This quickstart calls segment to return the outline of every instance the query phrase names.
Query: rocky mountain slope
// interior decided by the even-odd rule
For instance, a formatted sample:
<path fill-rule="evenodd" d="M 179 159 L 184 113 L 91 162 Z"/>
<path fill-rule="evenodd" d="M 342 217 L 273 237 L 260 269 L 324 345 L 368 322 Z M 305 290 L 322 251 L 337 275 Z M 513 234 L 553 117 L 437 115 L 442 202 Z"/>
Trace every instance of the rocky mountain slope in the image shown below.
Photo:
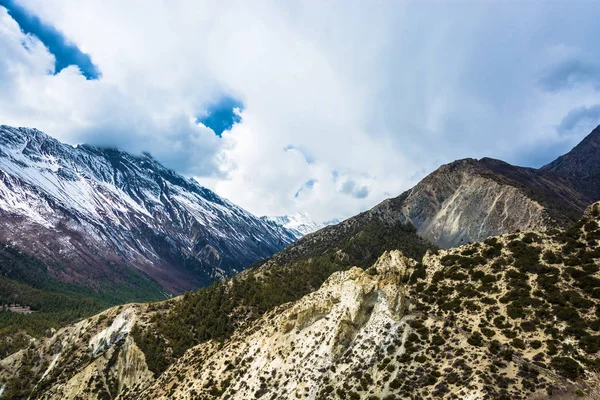
<path fill-rule="evenodd" d="M 35 129 L 0 126 L 0 242 L 8 243 L 42 259 L 52 268 L 51 274 L 61 281 L 71 284 L 91 284 L 97 287 L 128 282 L 132 268 L 155 280 L 168 292 L 175 293 L 205 285 L 275 253 L 296 238 L 291 232 L 275 224 L 268 224 L 198 184 L 167 169 L 149 156 L 135 156 L 119 150 L 98 148 L 86 145 L 74 147 L 63 144 Z"/>
<path fill-rule="evenodd" d="M 540 172 L 530 168 L 516 167 L 502 161 L 485 158 L 480 160 L 469 159 L 456 161 L 442 166 L 396 200 L 398 212 L 416 226 L 418 233 L 442 247 L 451 247 L 473 241 L 480 241 L 489 236 L 520 230 L 542 229 L 557 226 L 563 226 L 575 220 L 592 201 L 597 200 L 597 196 L 585 195 L 570 178 L 556 174 Z"/>
<path fill-rule="evenodd" d="M 261 219 L 272 222 L 284 227 L 293 233 L 297 239 L 301 238 L 307 234 L 314 232 L 326 226 L 338 224 L 341 220 L 335 219 L 323 222 L 315 222 L 305 211 L 299 211 L 295 214 L 282 216 L 263 216 Z"/>
<path fill-rule="evenodd" d="M 581 220 L 564 230 L 513 233 L 448 250 L 430 251 L 419 261 L 409 259 L 397 251 L 385 252 L 370 268 L 351 267 L 332 273 L 318 289 L 291 302 L 276 305 L 257 319 L 238 322 L 237 329 L 218 340 L 201 341 L 154 375 L 150 362 L 157 354 L 151 342 L 159 340 L 140 333 L 156 331 L 156 326 L 189 303 L 196 304 L 188 314 L 177 314 L 180 322 L 203 311 L 197 299 L 202 298 L 204 306 L 216 294 L 209 289 L 202 290 L 211 296 L 188 295 L 162 303 L 120 306 L 57 332 L 54 336 L 32 343 L 30 347 L 0 361 L 0 381 L 8 398 L 30 394 L 35 398 L 94 398 L 245 399 L 249 398 L 374 399 L 433 398 L 503 399 L 550 398 L 559 393 L 585 396 L 596 382 L 590 380 L 600 365 L 600 203 L 595 203 Z M 254 269 L 224 287 L 230 296 L 239 297 L 245 292 L 235 291 L 236 280 L 251 281 L 249 299 L 261 293 L 260 283 L 282 272 Z"/>
<path fill-rule="evenodd" d="M 585 394 L 595 382 L 586 383 L 585 377 L 592 378 L 600 363 L 600 265 L 599 228 L 600 204 L 596 203 L 583 219 L 565 231 L 527 232 L 490 238 L 484 242 L 427 254 L 420 263 L 403 257 L 399 252 L 387 252 L 368 270 L 356 268 L 333 274 L 320 289 L 295 302 L 273 310 L 216 348 L 213 343 L 202 344 L 190 350 L 142 394 L 151 398 L 310 398 L 316 399 L 343 398 L 422 398 L 517 399 L 562 393 Z"/>

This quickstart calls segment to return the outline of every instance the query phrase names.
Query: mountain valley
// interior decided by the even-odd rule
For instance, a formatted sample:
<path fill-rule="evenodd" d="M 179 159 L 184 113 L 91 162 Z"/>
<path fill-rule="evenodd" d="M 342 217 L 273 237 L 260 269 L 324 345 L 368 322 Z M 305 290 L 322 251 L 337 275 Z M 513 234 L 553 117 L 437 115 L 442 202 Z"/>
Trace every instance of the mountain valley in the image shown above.
<path fill-rule="evenodd" d="M 156 355 L 140 331 L 160 330 L 160 323 L 184 303 L 194 303 L 194 294 L 156 304 L 134 304 L 116 307 L 69 327 L 1 361 L 0 372 L 9 399 L 24 390 L 37 398 L 235 398 L 373 398 L 424 398 L 515 399 L 589 390 L 595 383 L 586 381 L 600 365 L 600 333 L 600 275 L 597 263 L 600 258 L 600 203 L 595 203 L 582 219 L 565 230 L 513 233 L 448 250 L 429 250 L 420 262 L 407 258 L 400 251 L 385 252 L 370 268 L 353 267 L 331 274 L 318 289 L 291 302 L 283 302 L 253 321 L 241 321 L 234 333 L 217 340 L 202 341 L 157 373 L 150 370 L 148 360 Z M 186 316 L 180 313 L 177 320 L 184 321 Z"/>
<path fill-rule="evenodd" d="M 37 316 L 0 311 L 0 317 L 13 319 L 0 348 L 0 398 L 83 399 L 113 398 L 236 399 L 260 398 L 359 399 L 539 399 L 590 394 L 597 390 L 600 346 L 600 209 L 597 174 L 583 174 L 600 163 L 598 127 L 573 151 L 540 169 L 517 167 L 491 158 L 460 160 L 441 166 L 411 189 L 353 217 L 307 234 L 280 220 L 253 217 L 208 190 L 164 170 L 148 156 L 137 158 L 125 153 L 80 146 L 74 149 L 42 136 L 42 145 L 19 145 L 3 162 L 14 176 L 6 179 L 4 199 L 27 188 L 22 200 L 3 203 L 16 220 L 29 222 L 5 231 L 7 243 L 0 255 L 1 283 L 32 305 L 41 292 L 53 298 L 45 305 L 65 299 L 82 300 L 80 310 L 72 303 L 64 303 L 75 312 L 38 330 L 33 338 L 14 328 Z M 77 193 L 94 193 L 80 201 L 62 190 L 50 201 L 50 187 L 41 194 L 29 181 L 44 189 L 66 162 L 52 159 L 53 145 L 66 152 L 82 150 L 84 159 L 99 157 L 119 166 L 116 170 L 91 169 L 100 177 L 92 186 L 114 185 L 102 190 L 78 189 Z M 180 273 L 196 273 L 194 286 L 211 285 L 164 301 L 149 302 L 157 292 L 185 290 L 149 267 L 161 265 L 166 274 L 175 264 L 157 264 L 162 247 L 133 229 L 131 238 L 115 228 L 151 222 L 138 205 L 163 222 L 151 225 L 167 243 L 177 243 L 182 258 L 192 257 L 194 267 Z M 216 261 L 243 244 L 239 237 L 268 237 L 284 249 L 271 256 L 250 244 L 253 258 L 224 271 Z M 226 246 L 229 236 L 237 240 L 207 258 L 180 229 L 196 229 L 201 215 L 208 231 L 224 226 L 225 233 L 208 247 Z M 98 275 L 109 277 L 113 295 L 83 296 L 80 283 Z M 106 266 L 83 269 L 77 259 L 99 260 L 104 245 L 120 256 L 110 264 L 119 273 L 106 275 Z M 41 250 L 26 241 L 40 232 L 70 233 L 57 243 L 79 243 L 79 247 L 65 246 L 54 255 L 52 237 L 40 241 Z M 25 176 L 21 158 L 34 162 L 44 179 Z M 158 205 L 150 202 L 145 186 L 165 188 Z M 110 216 L 116 225 L 104 230 L 94 213 Z M 152 179 L 133 186 L 131 175 L 141 179 L 143 168 L 150 168 Z M 93 230 L 91 237 L 73 235 L 79 225 Z M 139 201 L 135 207 L 122 197 L 122 189 Z M 182 199 L 192 198 L 204 207 L 202 213 Z M 120 304 L 89 318 L 80 319 L 113 304 Z M 223 218 L 208 220 L 204 213 L 216 213 Z M 77 208 L 91 201 L 100 208 Z M 135 299 L 120 296 L 128 287 Z M 97 246 L 90 255 L 84 243 Z M 27 146 L 37 149 L 31 157 Z"/>

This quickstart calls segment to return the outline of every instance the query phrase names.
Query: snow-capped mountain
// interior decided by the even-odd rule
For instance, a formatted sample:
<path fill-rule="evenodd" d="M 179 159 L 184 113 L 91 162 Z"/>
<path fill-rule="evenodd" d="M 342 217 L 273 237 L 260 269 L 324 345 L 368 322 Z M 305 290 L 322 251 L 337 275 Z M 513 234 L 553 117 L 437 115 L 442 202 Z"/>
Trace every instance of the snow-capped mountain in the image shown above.
<path fill-rule="evenodd" d="M 141 270 L 157 281 L 169 292 L 178 292 L 204 285 L 274 254 L 296 238 L 296 234 L 278 225 L 268 223 L 206 189 L 193 180 L 187 179 L 166 168 L 149 156 L 135 156 L 120 150 L 81 145 L 76 147 L 64 144 L 35 129 L 0 126 L 0 241 L 9 242 L 57 266 L 52 275 L 68 283 L 100 283 L 128 281 L 132 267 Z"/>
<path fill-rule="evenodd" d="M 324 222 L 314 222 L 307 213 L 303 211 L 298 211 L 295 215 L 275 216 L 265 216 L 261 217 L 263 220 L 273 222 L 287 229 L 294 234 L 294 236 L 298 239 L 308 234 L 316 231 L 326 226 L 334 225 L 340 222 L 339 218 Z"/>

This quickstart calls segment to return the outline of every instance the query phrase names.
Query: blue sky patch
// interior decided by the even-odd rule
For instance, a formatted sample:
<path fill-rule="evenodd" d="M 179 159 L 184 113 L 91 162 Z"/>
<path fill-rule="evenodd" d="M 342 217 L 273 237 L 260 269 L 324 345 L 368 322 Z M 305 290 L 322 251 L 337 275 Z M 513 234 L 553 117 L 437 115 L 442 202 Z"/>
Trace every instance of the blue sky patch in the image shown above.
<path fill-rule="evenodd" d="M 300 189 L 295 193 L 294 198 L 298 198 L 300 194 L 303 190 L 312 190 L 312 189 L 317 181 L 316 179 L 311 179 L 307 181 L 306 181 Z"/>
<path fill-rule="evenodd" d="M 218 137 L 222 137 L 222 133 L 227 130 L 230 130 L 235 123 L 241 122 L 241 117 L 233 111 L 237 108 L 241 111 L 245 108 L 242 102 L 230 96 L 225 96 L 218 101 L 208 106 L 206 112 L 205 116 L 197 118 L 197 122 L 201 123 L 205 126 L 213 130 Z"/>
<path fill-rule="evenodd" d="M 101 77 L 101 73 L 96 65 L 94 65 L 89 55 L 83 52 L 75 45 L 69 42 L 67 38 L 53 26 L 45 24 L 36 16 L 31 14 L 13 0 L 0 0 L 0 6 L 5 7 L 12 18 L 19 24 L 20 28 L 23 32 L 37 37 L 55 57 L 55 75 L 63 69 L 71 65 L 76 65 L 87 79 L 97 79 Z"/>

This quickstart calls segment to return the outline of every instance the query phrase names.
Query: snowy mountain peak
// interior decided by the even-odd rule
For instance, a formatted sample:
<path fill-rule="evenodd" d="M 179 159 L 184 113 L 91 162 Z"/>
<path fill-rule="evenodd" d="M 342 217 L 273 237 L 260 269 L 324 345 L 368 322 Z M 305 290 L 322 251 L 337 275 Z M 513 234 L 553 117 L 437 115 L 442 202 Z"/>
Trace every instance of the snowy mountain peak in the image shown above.
<path fill-rule="evenodd" d="M 267 223 L 197 183 L 168 169 L 147 155 L 137 156 L 118 149 L 102 148 L 86 145 L 73 146 L 64 144 L 36 129 L 11 127 L 2 125 L 0 129 L 0 241 L 10 242 L 46 260 L 69 267 L 62 279 L 81 282 L 120 282 L 129 267 L 143 271 L 172 293 L 204 285 L 270 256 L 295 239 L 297 235 L 278 225 Z"/>
<path fill-rule="evenodd" d="M 274 216 L 263 216 L 261 219 L 277 224 L 287 229 L 293 233 L 297 239 L 323 228 L 324 227 L 330 225 L 334 225 L 340 222 L 339 218 L 324 222 L 315 222 L 306 211 L 298 210 L 294 215 Z"/>

